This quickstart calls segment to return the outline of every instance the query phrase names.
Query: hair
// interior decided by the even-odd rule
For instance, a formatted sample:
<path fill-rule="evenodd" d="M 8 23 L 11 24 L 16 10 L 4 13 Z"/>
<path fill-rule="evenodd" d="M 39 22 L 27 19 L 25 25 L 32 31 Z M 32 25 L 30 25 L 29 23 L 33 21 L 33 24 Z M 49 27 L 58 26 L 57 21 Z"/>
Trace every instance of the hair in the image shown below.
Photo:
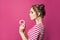
<path fill-rule="evenodd" d="M 43 4 L 38 5 L 40 4 L 35 4 L 37 5 L 32 5 L 33 10 L 37 13 L 40 12 L 40 15 L 43 19 L 45 15 L 45 5 Z"/>

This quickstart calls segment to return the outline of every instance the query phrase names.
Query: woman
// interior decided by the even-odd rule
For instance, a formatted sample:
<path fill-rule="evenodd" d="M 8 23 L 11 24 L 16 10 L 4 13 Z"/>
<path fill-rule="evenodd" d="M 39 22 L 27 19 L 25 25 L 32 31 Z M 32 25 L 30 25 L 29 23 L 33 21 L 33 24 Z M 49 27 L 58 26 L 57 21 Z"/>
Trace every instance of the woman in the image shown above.
<path fill-rule="evenodd" d="M 24 28 L 25 30 L 25 24 L 21 24 L 19 28 L 19 32 L 22 38 L 22 40 L 43 40 L 44 38 L 45 27 L 44 27 L 43 23 L 43 19 L 45 15 L 45 11 L 44 7 L 46 7 L 42 4 L 38 5 L 40 4 L 35 4 L 37 5 L 34 5 L 31 7 L 29 17 L 30 15 L 31 20 L 35 20 L 36 21 L 36 25 L 33 26 L 28 32 L 28 34 L 25 34 L 24 30 L 25 32 Z M 27 38 L 27 36 L 28 36 L 28 37 Z"/>

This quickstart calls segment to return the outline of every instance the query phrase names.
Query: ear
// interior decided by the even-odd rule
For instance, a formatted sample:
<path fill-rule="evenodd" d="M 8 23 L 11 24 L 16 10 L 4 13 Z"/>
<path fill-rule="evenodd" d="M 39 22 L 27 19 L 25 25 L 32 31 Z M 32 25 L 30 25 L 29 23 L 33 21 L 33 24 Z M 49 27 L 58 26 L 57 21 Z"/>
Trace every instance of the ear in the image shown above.
<path fill-rule="evenodd" d="M 40 16 L 40 12 L 38 12 L 38 16 Z"/>

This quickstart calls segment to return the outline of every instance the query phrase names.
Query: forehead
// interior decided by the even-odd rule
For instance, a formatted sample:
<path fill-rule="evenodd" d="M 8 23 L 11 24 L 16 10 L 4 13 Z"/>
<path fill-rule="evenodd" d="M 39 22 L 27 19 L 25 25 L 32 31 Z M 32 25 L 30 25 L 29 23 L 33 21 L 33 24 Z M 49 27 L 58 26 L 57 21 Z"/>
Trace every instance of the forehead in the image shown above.
<path fill-rule="evenodd" d="M 32 7 L 30 10 L 30 11 L 34 11 Z"/>

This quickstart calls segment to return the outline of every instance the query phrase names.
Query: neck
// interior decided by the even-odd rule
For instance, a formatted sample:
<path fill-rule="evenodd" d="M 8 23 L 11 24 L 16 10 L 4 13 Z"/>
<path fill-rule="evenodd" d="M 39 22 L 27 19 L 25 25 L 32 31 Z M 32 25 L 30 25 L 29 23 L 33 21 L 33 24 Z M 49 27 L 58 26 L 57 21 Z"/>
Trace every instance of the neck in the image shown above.
<path fill-rule="evenodd" d="M 38 24 L 42 23 L 42 19 L 43 18 L 40 17 L 36 18 L 35 22 L 36 20 L 36 24 Z"/>

